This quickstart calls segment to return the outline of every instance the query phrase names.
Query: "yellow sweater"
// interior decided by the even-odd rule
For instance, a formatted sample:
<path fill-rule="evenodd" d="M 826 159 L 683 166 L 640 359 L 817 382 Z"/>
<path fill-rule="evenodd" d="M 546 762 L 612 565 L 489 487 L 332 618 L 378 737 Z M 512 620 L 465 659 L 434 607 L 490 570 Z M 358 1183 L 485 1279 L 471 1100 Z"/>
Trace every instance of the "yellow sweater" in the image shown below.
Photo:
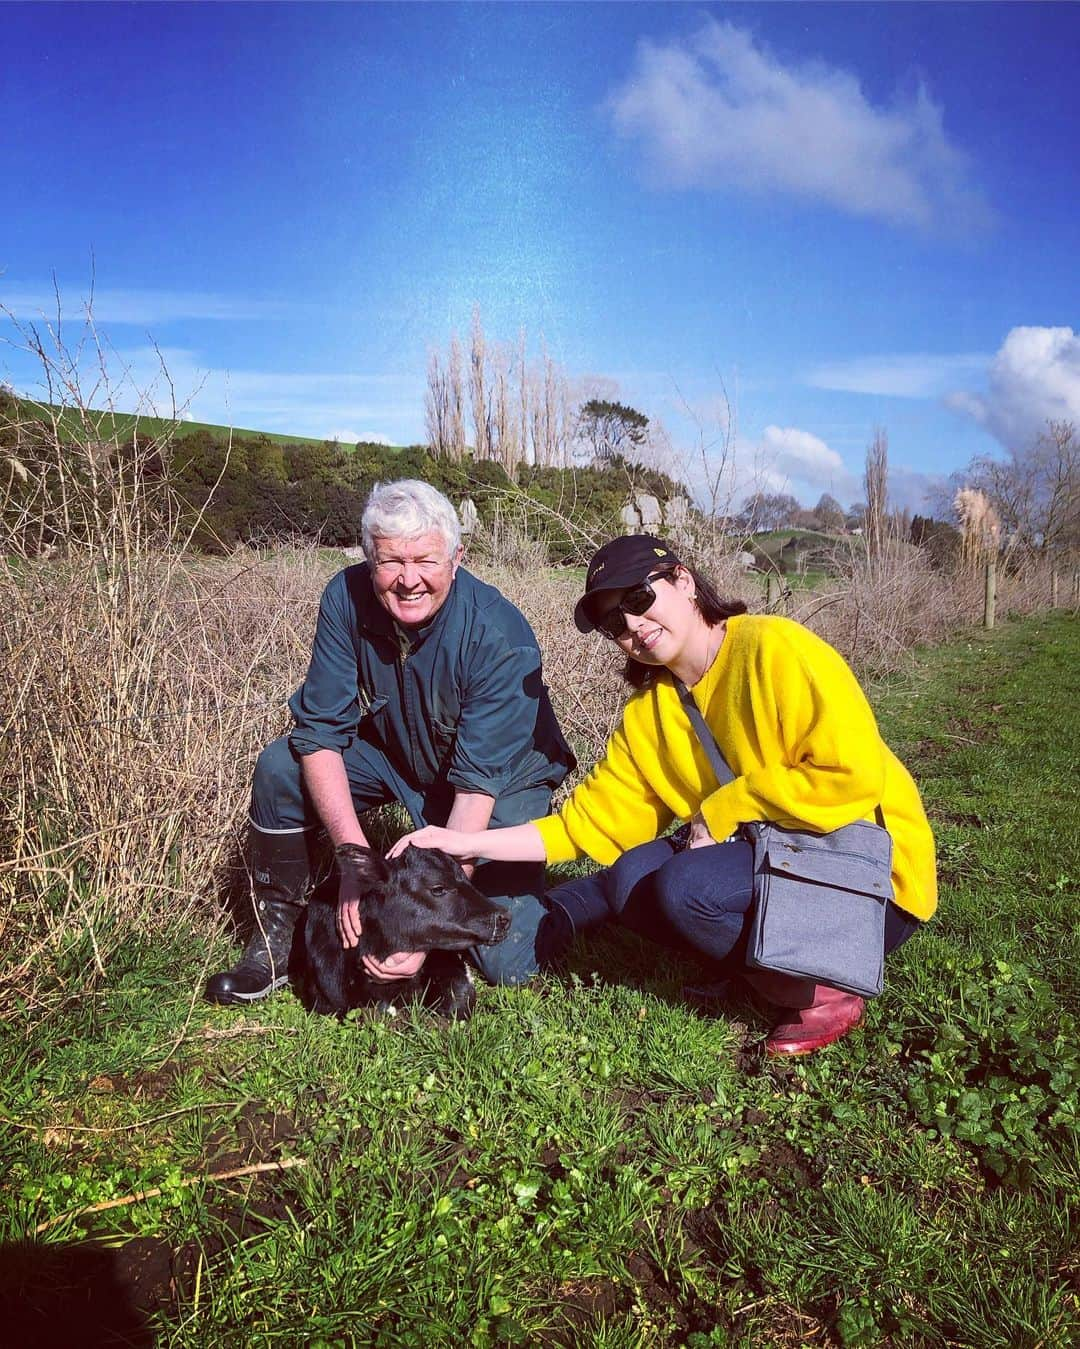
<path fill-rule="evenodd" d="M 691 691 L 736 779 L 720 788 L 668 673 L 632 695 L 604 756 L 556 814 L 536 822 L 550 863 L 586 856 L 609 866 L 620 854 L 661 834 L 674 818 L 686 819 L 700 810 L 714 838 L 724 840 L 743 822 L 769 820 L 785 826 L 827 832 L 857 820 L 872 820 L 879 802 L 894 844 L 893 879 L 896 904 L 924 921 L 935 912 L 937 897 L 933 837 L 913 778 L 882 740 L 868 702 L 848 665 L 832 647 L 797 623 L 777 616 L 733 616 L 714 664 Z"/>

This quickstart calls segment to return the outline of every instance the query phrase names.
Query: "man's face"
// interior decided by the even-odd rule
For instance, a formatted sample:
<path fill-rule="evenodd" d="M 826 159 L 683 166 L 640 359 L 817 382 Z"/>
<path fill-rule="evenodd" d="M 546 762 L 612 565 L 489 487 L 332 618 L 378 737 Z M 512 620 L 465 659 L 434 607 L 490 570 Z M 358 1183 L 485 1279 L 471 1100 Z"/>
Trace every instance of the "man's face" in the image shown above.
<path fill-rule="evenodd" d="M 397 622 L 406 626 L 422 625 L 432 618 L 446 600 L 462 554 L 460 547 L 453 557 L 447 557 L 447 542 L 437 530 L 414 538 L 393 538 L 377 537 L 374 541 L 374 555 L 369 561 L 373 585 L 378 600 Z"/>

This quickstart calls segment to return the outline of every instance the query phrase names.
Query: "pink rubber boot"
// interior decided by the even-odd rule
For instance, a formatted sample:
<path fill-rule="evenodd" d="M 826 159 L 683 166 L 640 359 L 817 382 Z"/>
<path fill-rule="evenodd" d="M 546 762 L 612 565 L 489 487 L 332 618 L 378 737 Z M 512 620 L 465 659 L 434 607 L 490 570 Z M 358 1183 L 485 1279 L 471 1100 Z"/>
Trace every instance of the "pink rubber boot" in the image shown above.
<path fill-rule="evenodd" d="M 748 982 L 764 996 L 785 1009 L 785 1014 L 772 1028 L 765 1046 L 768 1056 L 786 1057 L 810 1054 L 840 1039 L 861 1023 L 865 1006 L 863 998 L 830 987 L 771 972 L 772 971 L 747 971 Z"/>

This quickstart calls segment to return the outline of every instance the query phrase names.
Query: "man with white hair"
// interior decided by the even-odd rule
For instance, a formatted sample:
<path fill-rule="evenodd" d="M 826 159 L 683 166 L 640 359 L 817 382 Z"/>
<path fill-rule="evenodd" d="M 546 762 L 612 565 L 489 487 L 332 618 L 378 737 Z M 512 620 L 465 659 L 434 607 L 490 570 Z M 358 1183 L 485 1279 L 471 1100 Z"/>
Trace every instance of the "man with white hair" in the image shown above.
<path fill-rule="evenodd" d="M 339 571 L 323 592 L 308 676 L 289 704 L 295 727 L 262 751 L 255 770 L 250 817 L 250 866 L 256 913 L 255 929 L 236 967 L 210 978 L 205 995 L 218 1003 L 253 1003 L 285 984 L 293 930 L 312 883 L 317 840 L 325 830 L 334 846 L 368 843 L 360 818 L 365 811 L 394 800 L 404 805 L 417 827 L 428 822 L 466 831 L 516 824 L 547 814 L 551 793 L 575 764 L 557 723 L 542 679 L 539 646 L 524 616 L 503 595 L 462 568 L 461 526 L 451 503 L 432 486 L 416 479 L 375 486 L 360 520 L 366 562 Z M 473 961 L 490 982 L 516 984 L 527 980 L 567 938 L 542 902 L 543 866 L 479 864 L 472 881 L 485 893 L 508 906 L 512 920 L 510 935 L 497 946 L 475 948 Z M 387 982 L 417 973 L 427 953 L 405 951 L 381 961 L 363 957 L 370 975 Z M 345 878 L 338 889 L 338 927 L 344 946 L 355 947 L 360 934 L 357 904 Z"/>

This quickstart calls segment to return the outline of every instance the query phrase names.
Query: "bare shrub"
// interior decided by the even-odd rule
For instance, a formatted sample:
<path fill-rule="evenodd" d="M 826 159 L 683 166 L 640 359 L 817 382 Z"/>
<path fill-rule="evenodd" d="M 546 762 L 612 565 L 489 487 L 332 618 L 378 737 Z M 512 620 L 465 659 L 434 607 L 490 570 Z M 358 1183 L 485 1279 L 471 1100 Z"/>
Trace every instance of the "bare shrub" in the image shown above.
<path fill-rule="evenodd" d="M 526 494 L 511 492 L 494 497 L 491 521 L 478 521 L 469 542 L 470 559 L 493 566 L 497 571 L 533 575 L 544 571 L 548 563 L 547 544 L 530 525 L 532 513 Z"/>
<path fill-rule="evenodd" d="M 959 630 L 979 625 L 983 611 L 983 576 L 963 564 L 947 572 L 935 567 L 925 550 L 894 541 L 874 559 L 853 551 L 838 568 L 840 576 L 816 589 L 791 598 L 787 612 L 837 647 L 861 677 L 877 678 L 904 666 L 916 648 L 942 642 Z M 998 572 L 998 612 L 1016 617 L 1048 608 L 1051 589 L 1050 568 L 1028 564 Z"/>
<path fill-rule="evenodd" d="M 617 725 L 628 689 L 621 678 L 622 656 L 611 642 L 578 633 L 573 621 L 573 608 L 583 589 L 582 575 L 574 570 L 535 569 L 531 571 L 481 563 L 474 568 L 484 579 L 495 585 L 524 613 L 536 635 L 543 654 L 544 674 L 559 722 L 579 761 L 579 771 L 566 785 L 567 790 L 602 756 L 608 738 Z"/>
<path fill-rule="evenodd" d="M 877 677 L 900 667 L 914 647 L 939 641 L 969 618 L 962 616 L 968 608 L 974 614 L 974 591 L 970 598 L 947 577 L 932 568 L 924 555 L 912 546 L 894 546 L 872 558 L 854 551 L 838 566 L 839 576 L 813 591 L 801 594 L 789 607 L 790 615 L 813 630 L 841 652 L 861 677 Z"/>
<path fill-rule="evenodd" d="M 88 937 L 100 973 L 111 950 L 134 928 L 151 936 L 176 926 L 207 922 L 204 901 L 225 889 L 228 859 L 235 854 L 251 769 L 260 746 L 286 728 L 285 700 L 303 674 L 325 569 L 315 550 L 268 558 L 238 554 L 226 561 L 179 563 L 175 554 L 144 555 L 121 579 L 105 574 L 94 555 L 79 548 L 59 562 L 2 566 L 0 596 L 5 618 L 0 634 L 0 669 L 12 694 L 4 726 L 3 801 L 4 856 L 0 877 L 9 901 L 0 933 L 4 950 L 31 964 L 36 943 L 56 953 L 81 934 Z"/>
<path fill-rule="evenodd" d="M 4 530 L 0 564 L 0 674 L 7 688 L 0 762 L 0 940 L 4 954 L 0 975 L 32 998 L 37 979 L 66 949 L 87 944 L 87 962 L 103 974 L 109 954 L 135 930 L 150 936 L 209 919 L 200 902 L 221 888 L 240 824 L 253 756 L 266 740 L 284 728 L 284 700 L 304 671 L 324 568 L 315 550 L 267 557 L 251 552 L 212 562 L 190 556 L 187 529 L 161 471 L 170 438 L 124 434 L 81 393 L 77 355 L 29 330 L 27 344 L 42 362 L 47 396 L 30 425 L 0 426 L 0 445 L 15 440 L 23 473 L 12 477 L 1 505 Z M 102 351 L 95 347 L 93 396 L 111 404 Z M 55 542 L 52 557 L 41 557 L 46 536 Z"/>
<path fill-rule="evenodd" d="M 746 571 L 739 560 L 741 549 L 739 537 L 720 531 L 712 520 L 700 522 L 692 519 L 684 527 L 680 553 L 686 562 L 701 571 L 714 585 L 719 594 L 725 599 L 742 600 L 752 612 L 762 606 L 762 586 L 760 576 Z"/>

